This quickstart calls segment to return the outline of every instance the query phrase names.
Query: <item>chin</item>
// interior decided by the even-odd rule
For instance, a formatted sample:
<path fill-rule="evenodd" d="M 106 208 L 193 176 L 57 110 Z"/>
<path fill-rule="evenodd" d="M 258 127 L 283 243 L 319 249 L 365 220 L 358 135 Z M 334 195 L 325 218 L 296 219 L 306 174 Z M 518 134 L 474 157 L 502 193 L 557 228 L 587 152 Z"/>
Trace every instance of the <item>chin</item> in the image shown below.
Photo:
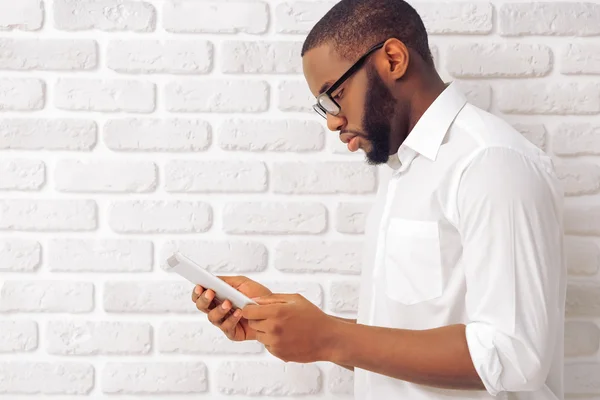
<path fill-rule="evenodd" d="M 370 165 L 378 165 L 384 163 L 384 161 L 379 160 L 375 158 L 368 153 L 365 156 L 365 161 Z"/>

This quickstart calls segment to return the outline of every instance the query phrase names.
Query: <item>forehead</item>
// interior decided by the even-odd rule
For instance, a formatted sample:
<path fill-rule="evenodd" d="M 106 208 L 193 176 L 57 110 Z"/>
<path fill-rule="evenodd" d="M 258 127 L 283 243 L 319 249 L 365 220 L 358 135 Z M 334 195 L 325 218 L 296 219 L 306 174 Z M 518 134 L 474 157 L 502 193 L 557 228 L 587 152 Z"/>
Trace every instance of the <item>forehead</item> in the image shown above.
<path fill-rule="evenodd" d="M 304 75 L 311 92 L 315 97 L 319 94 L 324 85 L 330 86 L 334 82 L 351 66 L 350 62 L 341 58 L 333 49 L 330 45 L 324 44 L 307 51 L 302 58 Z"/>

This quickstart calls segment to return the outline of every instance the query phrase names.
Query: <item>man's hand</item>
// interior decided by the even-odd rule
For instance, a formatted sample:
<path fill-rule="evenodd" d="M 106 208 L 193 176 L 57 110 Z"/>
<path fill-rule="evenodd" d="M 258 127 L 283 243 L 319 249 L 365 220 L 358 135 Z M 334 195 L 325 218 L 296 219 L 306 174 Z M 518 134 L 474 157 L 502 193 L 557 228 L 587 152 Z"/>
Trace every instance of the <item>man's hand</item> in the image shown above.
<path fill-rule="evenodd" d="M 192 294 L 192 300 L 198 309 L 208 315 L 208 320 L 223 331 L 228 338 L 233 341 L 256 340 L 256 332 L 248 326 L 248 321 L 242 317 L 242 310 L 232 310 L 232 305 L 230 301 L 226 300 L 220 305 L 216 299 L 214 290 L 207 290 L 198 284 Z M 246 277 L 240 276 L 220 276 L 218 277 L 250 298 L 269 295 L 272 293 L 268 288 Z"/>
<path fill-rule="evenodd" d="M 248 325 L 255 333 L 257 340 L 265 345 L 268 351 L 275 356 L 286 362 L 292 361 L 304 363 L 327 360 L 330 347 L 328 342 L 337 321 L 332 317 L 324 313 L 315 305 L 299 294 L 270 294 L 255 300 L 259 305 L 247 305 L 241 313 L 248 321 Z"/>

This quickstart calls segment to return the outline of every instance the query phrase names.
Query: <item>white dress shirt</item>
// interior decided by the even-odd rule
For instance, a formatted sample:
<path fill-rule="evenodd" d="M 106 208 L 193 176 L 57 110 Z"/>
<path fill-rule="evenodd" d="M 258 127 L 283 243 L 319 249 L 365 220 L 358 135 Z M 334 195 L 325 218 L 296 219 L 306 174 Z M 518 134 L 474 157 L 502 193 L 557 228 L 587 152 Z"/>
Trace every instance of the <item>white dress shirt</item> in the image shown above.
<path fill-rule="evenodd" d="M 427 110 L 395 155 L 382 167 L 389 177 L 382 181 L 366 227 L 366 242 L 357 323 L 368 325 L 419 330 L 465 323 L 467 344 L 475 367 L 487 390 L 447 390 L 415 384 L 355 368 L 355 398 L 360 400 L 483 399 L 503 399 L 536 400 L 563 399 L 563 346 L 566 281 L 566 266 L 563 245 L 563 189 L 554 171 L 551 159 L 503 120 L 470 104 L 455 84 L 450 84 Z"/>

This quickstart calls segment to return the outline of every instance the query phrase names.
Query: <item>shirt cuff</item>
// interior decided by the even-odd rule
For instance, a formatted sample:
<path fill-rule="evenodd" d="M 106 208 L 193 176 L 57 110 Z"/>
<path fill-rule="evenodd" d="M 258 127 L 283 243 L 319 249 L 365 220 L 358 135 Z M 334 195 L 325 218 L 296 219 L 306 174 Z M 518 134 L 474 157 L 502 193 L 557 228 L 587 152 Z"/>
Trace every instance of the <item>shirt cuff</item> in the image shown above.
<path fill-rule="evenodd" d="M 496 396 L 501 392 L 505 391 L 501 383 L 501 376 L 503 368 L 499 355 L 494 343 L 495 332 L 493 328 L 484 323 L 474 322 L 466 325 L 466 339 L 472 361 L 476 370 L 486 389 L 489 394 Z"/>

